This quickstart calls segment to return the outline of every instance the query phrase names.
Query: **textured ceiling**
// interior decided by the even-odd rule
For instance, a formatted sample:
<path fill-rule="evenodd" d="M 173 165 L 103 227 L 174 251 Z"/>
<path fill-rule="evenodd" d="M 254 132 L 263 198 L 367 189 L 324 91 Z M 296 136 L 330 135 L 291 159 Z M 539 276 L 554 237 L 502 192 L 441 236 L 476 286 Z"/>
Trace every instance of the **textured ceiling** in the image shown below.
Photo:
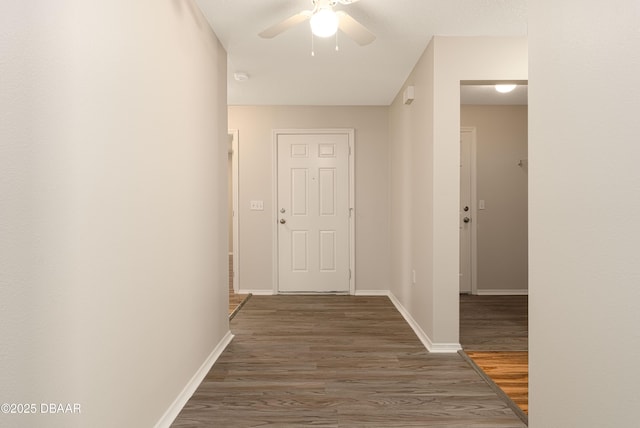
<path fill-rule="evenodd" d="M 228 54 L 228 104 L 233 105 L 389 105 L 433 36 L 523 36 L 527 34 L 526 0 L 363 0 L 347 6 L 340 5 L 335 8 L 344 10 L 372 31 L 378 38 L 370 45 L 360 46 L 339 32 L 338 39 L 339 52 L 335 50 L 336 38 L 315 39 L 315 56 L 311 56 L 311 35 L 308 23 L 303 23 L 271 39 L 262 39 L 257 34 L 266 28 L 298 12 L 312 8 L 312 0 L 196 0 Z M 233 75 L 239 71 L 246 72 L 250 78 L 243 82 L 235 81 Z"/>

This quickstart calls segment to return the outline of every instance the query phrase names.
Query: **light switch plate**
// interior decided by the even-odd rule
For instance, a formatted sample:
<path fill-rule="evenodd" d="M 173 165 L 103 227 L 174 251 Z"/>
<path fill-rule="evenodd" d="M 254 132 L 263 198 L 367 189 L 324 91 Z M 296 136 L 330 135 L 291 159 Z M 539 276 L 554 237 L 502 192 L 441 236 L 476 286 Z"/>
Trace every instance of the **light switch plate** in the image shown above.
<path fill-rule="evenodd" d="M 261 200 L 254 200 L 250 201 L 250 210 L 256 210 L 260 211 L 264 210 L 264 202 Z"/>
<path fill-rule="evenodd" d="M 483 210 L 485 209 L 485 200 L 479 200 L 479 204 L 478 209 Z"/>

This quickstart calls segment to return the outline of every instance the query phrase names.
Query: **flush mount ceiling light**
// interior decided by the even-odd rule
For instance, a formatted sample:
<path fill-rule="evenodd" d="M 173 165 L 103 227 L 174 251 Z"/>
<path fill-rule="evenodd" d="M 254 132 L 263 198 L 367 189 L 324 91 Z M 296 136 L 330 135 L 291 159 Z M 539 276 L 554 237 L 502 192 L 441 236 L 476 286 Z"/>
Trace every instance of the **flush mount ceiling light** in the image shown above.
<path fill-rule="evenodd" d="M 515 89 L 517 85 L 515 84 L 496 84 L 495 87 L 496 91 L 500 92 L 501 93 L 507 93 L 511 92 Z"/>
<path fill-rule="evenodd" d="M 337 32 L 339 22 L 338 17 L 334 11 L 330 8 L 322 8 L 311 16 L 310 21 L 311 30 L 314 35 L 324 38 L 332 36 Z"/>

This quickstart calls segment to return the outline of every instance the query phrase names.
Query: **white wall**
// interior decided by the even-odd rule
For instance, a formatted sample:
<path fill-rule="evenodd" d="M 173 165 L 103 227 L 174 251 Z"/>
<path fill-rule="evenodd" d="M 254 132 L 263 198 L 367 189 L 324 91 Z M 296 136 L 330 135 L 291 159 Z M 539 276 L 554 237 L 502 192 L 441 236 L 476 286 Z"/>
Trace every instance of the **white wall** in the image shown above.
<path fill-rule="evenodd" d="M 273 288 L 272 243 L 273 212 L 272 129 L 285 129 L 354 128 L 356 145 L 355 185 L 356 191 L 356 291 L 369 290 L 388 290 L 388 260 L 389 256 L 387 144 L 388 138 L 388 107 L 318 107 L 296 106 L 229 106 L 229 128 L 238 129 L 240 143 L 239 166 L 240 178 L 239 182 L 240 248 L 241 253 L 240 270 L 240 291 L 272 292 Z M 249 211 L 250 200 L 264 200 L 264 211 Z"/>
<path fill-rule="evenodd" d="M 639 135 L 640 87 L 635 83 L 640 72 L 640 4 L 634 0 L 623 0 L 615 3 L 569 0 L 561 2 L 543 0 L 529 3 L 530 55 L 529 118 L 530 252 L 530 388 L 529 420 L 532 427 L 629 427 L 638 425 L 637 410 L 640 406 L 638 361 L 640 357 L 640 258 L 638 254 L 640 224 L 637 220 L 640 207 Z"/>
<path fill-rule="evenodd" d="M 390 221 L 391 251 L 391 275 L 390 290 L 419 325 L 428 335 L 434 331 L 434 304 L 432 275 L 433 269 L 433 211 L 432 207 L 433 191 L 433 53 L 433 46 L 431 42 L 408 78 L 407 85 L 413 85 L 415 89 L 415 99 L 411 105 L 403 105 L 403 90 L 399 93 L 390 108 L 389 172 L 390 176 Z M 413 285 L 412 270 L 416 271 L 416 283 Z"/>
<path fill-rule="evenodd" d="M 228 331 L 227 290 L 226 164 L 227 160 L 226 54 L 192 1 L 135 1 L 34 0 L 0 2 L 0 113 L 0 403 L 80 403 L 81 415 L 0 415 L 0 425 L 22 427 L 150 427 L 156 423 Z"/>
<path fill-rule="evenodd" d="M 528 221 L 527 162 L 520 167 L 517 162 L 527 159 L 527 106 L 487 105 L 461 105 L 461 126 L 474 126 L 477 132 L 477 160 L 476 164 L 477 186 L 477 200 L 485 200 L 485 209 L 477 211 L 475 220 L 477 227 L 477 287 L 478 295 L 489 292 L 515 293 L 526 292 L 528 283 Z"/>
<path fill-rule="evenodd" d="M 416 270 L 416 284 L 411 286 L 409 267 L 402 258 L 393 258 L 392 291 L 434 344 L 442 348 L 455 349 L 459 334 L 459 287 L 458 280 L 459 250 L 458 227 L 459 177 L 460 80 L 527 80 L 527 38 L 485 38 L 434 37 L 392 105 L 390 133 L 394 138 L 392 151 L 399 147 L 401 153 L 391 154 L 391 196 L 395 211 L 391 220 L 391 234 L 394 238 L 393 251 L 411 251 L 412 270 Z M 402 105 L 402 92 L 408 84 L 416 87 L 416 100 L 409 106 Z M 411 230 L 407 229 L 400 220 L 411 218 Z M 408 192 L 402 185 L 412 181 L 412 190 Z M 401 204 L 396 208 L 399 197 Z"/>

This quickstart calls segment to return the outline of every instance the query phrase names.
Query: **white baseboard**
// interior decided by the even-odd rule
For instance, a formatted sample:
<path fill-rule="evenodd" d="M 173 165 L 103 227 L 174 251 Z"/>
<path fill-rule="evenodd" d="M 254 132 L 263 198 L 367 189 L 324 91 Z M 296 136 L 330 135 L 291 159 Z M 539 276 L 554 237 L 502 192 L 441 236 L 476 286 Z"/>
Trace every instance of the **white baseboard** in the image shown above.
<path fill-rule="evenodd" d="M 242 294 L 263 295 L 268 295 L 270 296 L 275 294 L 273 290 L 256 290 L 244 289 L 240 289 L 237 294 Z"/>
<path fill-rule="evenodd" d="M 434 343 L 422 329 L 400 302 L 391 292 L 388 292 L 388 296 L 392 302 L 408 323 L 412 328 L 420 340 L 428 351 L 434 353 L 456 353 L 463 348 L 459 343 Z"/>
<path fill-rule="evenodd" d="M 188 401 L 195 392 L 205 377 L 222 353 L 233 339 L 233 334 L 229 331 L 218 344 L 197 371 L 171 405 L 156 424 L 154 428 L 169 428 Z"/>
<path fill-rule="evenodd" d="M 355 292 L 355 296 L 388 296 L 390 295 L 390 291 L 388 290 L 356 290 Z"/>
<path fill-rule="evenodd" d="M 476 291 L 477 295 L 484 296 L 490 296 L 511 295 L 528 295 L 528 289 L 478 289 Z"/>

